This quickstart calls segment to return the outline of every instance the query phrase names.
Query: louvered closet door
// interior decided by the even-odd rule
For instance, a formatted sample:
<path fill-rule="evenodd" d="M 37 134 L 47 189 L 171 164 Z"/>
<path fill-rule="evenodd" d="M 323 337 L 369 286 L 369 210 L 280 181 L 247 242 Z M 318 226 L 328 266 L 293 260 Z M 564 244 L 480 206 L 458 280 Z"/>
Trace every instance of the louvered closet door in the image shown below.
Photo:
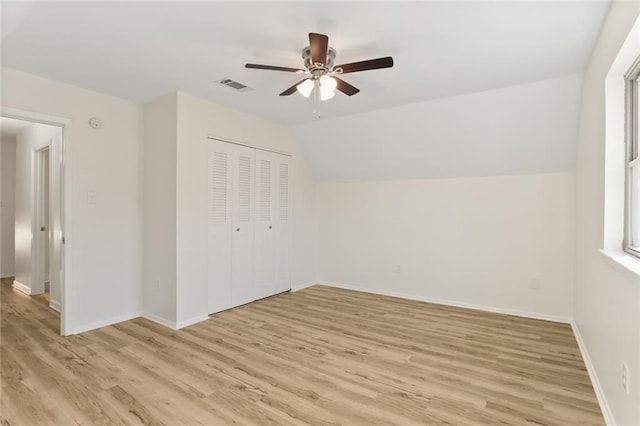
<path fill-rule="evenodd" d="M 267 297 L 276 293 L 275 288 L 275 252 L 276 244 L 274 225 L 277 218 L 277 169 L 276 154 L 256 149 L 256 189 L 255 232 L 254 271 L 256 299 Z"/>
<path fill-rule="evenodd" d="M 254 219 L 255 149 L 235 145 L 234 149 L 233 170 L 233 220 L 231 256 L 232 284 L 232 306 L 238 306 L 255 300 L 255 288 L 253 280 Z"/>
<path fill-rule="evenodd" d="M 232 266 L 231 257 L 233 216 L 232 203 L 233 205 L 232 192 L 233 145 L 216 141 L 210 141 L 208 147 L 208 284 L 208 312 L 212 313 L 227 309 L 231 306 Z"/>
<path fill-rule="evenodd" d="M 276 189 L 277 193 L 276 197 L 277 203 L 273 227 L 275 238 L 275 268 L 274 293 L 278 293 L 290 290 L 290 231 L 291 209 L 291 158 L 283 155 L 276 155 L 276 160 L 274 164 L 276 167 Z"/>

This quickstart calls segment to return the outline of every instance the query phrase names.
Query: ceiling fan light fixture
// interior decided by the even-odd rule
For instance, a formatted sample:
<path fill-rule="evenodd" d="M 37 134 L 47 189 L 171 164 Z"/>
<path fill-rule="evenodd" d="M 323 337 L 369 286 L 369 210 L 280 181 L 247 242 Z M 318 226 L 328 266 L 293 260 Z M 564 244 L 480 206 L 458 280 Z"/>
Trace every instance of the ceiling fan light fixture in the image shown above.
<path fill-rule="evenodd" d="M 296 86 L 296 88 L 300 94 L 302 94 L 305 98 L 309 98 L 309 97 L 315 86 L 314 82 L 310 79 L 307 79 L 301 83 Z"/>
<path fill-rule="evenodd" d="M 329 100 L 335 96 L 335 92 L 333 91 L 329 91 L 321 88 L 320 93 L 320 100 L 323 101 Z"/>
<path fill-rule="evenodd" d="M 335 91 L 337 87 L 337 83 L 335 79 L 327 75 L 323 75 L 320 79 L 320 85 L 322 90 L 325 91 L 329 92 L 333 92 Z"/>
<path fill-rule="evenodd" d="M 323 101 L 331 99 L 335 96 L 335 91 L 337 87 L 337 83 L 335 79 L 327 75 L 322 75 L 319 80 L 320 90 L 320 100 Z"/>

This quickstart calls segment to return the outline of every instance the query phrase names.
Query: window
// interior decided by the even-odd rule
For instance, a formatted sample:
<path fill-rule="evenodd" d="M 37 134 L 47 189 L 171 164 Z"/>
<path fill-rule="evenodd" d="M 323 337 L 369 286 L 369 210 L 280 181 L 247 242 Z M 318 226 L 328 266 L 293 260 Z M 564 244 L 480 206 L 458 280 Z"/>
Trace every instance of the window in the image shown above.
<path fill-rule="evenodd" d="M 640 257 L 640 168 L 639 145 L 640 105 L 640 58 L 639 56 L 625 76 L 625 98 L 626 103 L 625 120 L 626 156 L 626 188 L 625 229 L 624 250 L 631 254 Z"/>

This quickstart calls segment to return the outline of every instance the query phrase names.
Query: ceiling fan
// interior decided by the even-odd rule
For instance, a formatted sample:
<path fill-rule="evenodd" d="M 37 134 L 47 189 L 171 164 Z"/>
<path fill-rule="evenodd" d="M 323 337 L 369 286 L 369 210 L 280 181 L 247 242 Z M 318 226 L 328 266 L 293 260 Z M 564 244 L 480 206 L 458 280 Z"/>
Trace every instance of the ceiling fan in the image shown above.
<path fill-rule="evenodd" d="M 296 90 L 307 98 L 315 92 L 314 100 L 327 100 L 334 97 L 336 89 L 349 96 L 356 95 L 360 90 L 337 76 L 349 73 L 393 67 L 393 57 L 386 57 L 350 63 L 334 66 L 336 52 L 333 48 L 328 46 L 328 36 L 316 33 L 309 33 L 309 45 L 301 51 L 305 69 L 255 64 L 245 64 L 246 68 L 289 72 L 304 74 L 305 78 L 282 92 L 279 96 L 287 96 L 293 94 Z"/>

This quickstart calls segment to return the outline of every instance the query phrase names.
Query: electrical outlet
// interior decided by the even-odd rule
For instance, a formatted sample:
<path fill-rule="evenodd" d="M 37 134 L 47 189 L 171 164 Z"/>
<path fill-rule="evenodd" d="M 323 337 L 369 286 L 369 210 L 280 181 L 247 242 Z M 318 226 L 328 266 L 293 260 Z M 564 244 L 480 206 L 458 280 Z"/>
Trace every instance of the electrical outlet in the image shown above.
<path fill-rule="evenodd" d="M 536 290 L 540 289 L 540 280 L 537 278 L 533 278 L 532 280 L 531 278 L 530 287 L 531 289 Z"/>
<path fill-rule="evenodd" d="M 161 289 L 162 285 L 162 283 L 161 279 L 158 279 L 155 281 L 156 287 L 158 290 Z"/>
<path fill-rule="evenodd" d="M 395 265 L 395 272 L 398 274 L 402 273 L 401 272 L 401 266 L 399 265 Z"/>
<path fill-rule="evenodd" d="M 626 394 L 630 394 L 630 386 L 629 369 L 626 363 L 624 361 L 622 364 L 622 385 L 625 390 Z"/>

